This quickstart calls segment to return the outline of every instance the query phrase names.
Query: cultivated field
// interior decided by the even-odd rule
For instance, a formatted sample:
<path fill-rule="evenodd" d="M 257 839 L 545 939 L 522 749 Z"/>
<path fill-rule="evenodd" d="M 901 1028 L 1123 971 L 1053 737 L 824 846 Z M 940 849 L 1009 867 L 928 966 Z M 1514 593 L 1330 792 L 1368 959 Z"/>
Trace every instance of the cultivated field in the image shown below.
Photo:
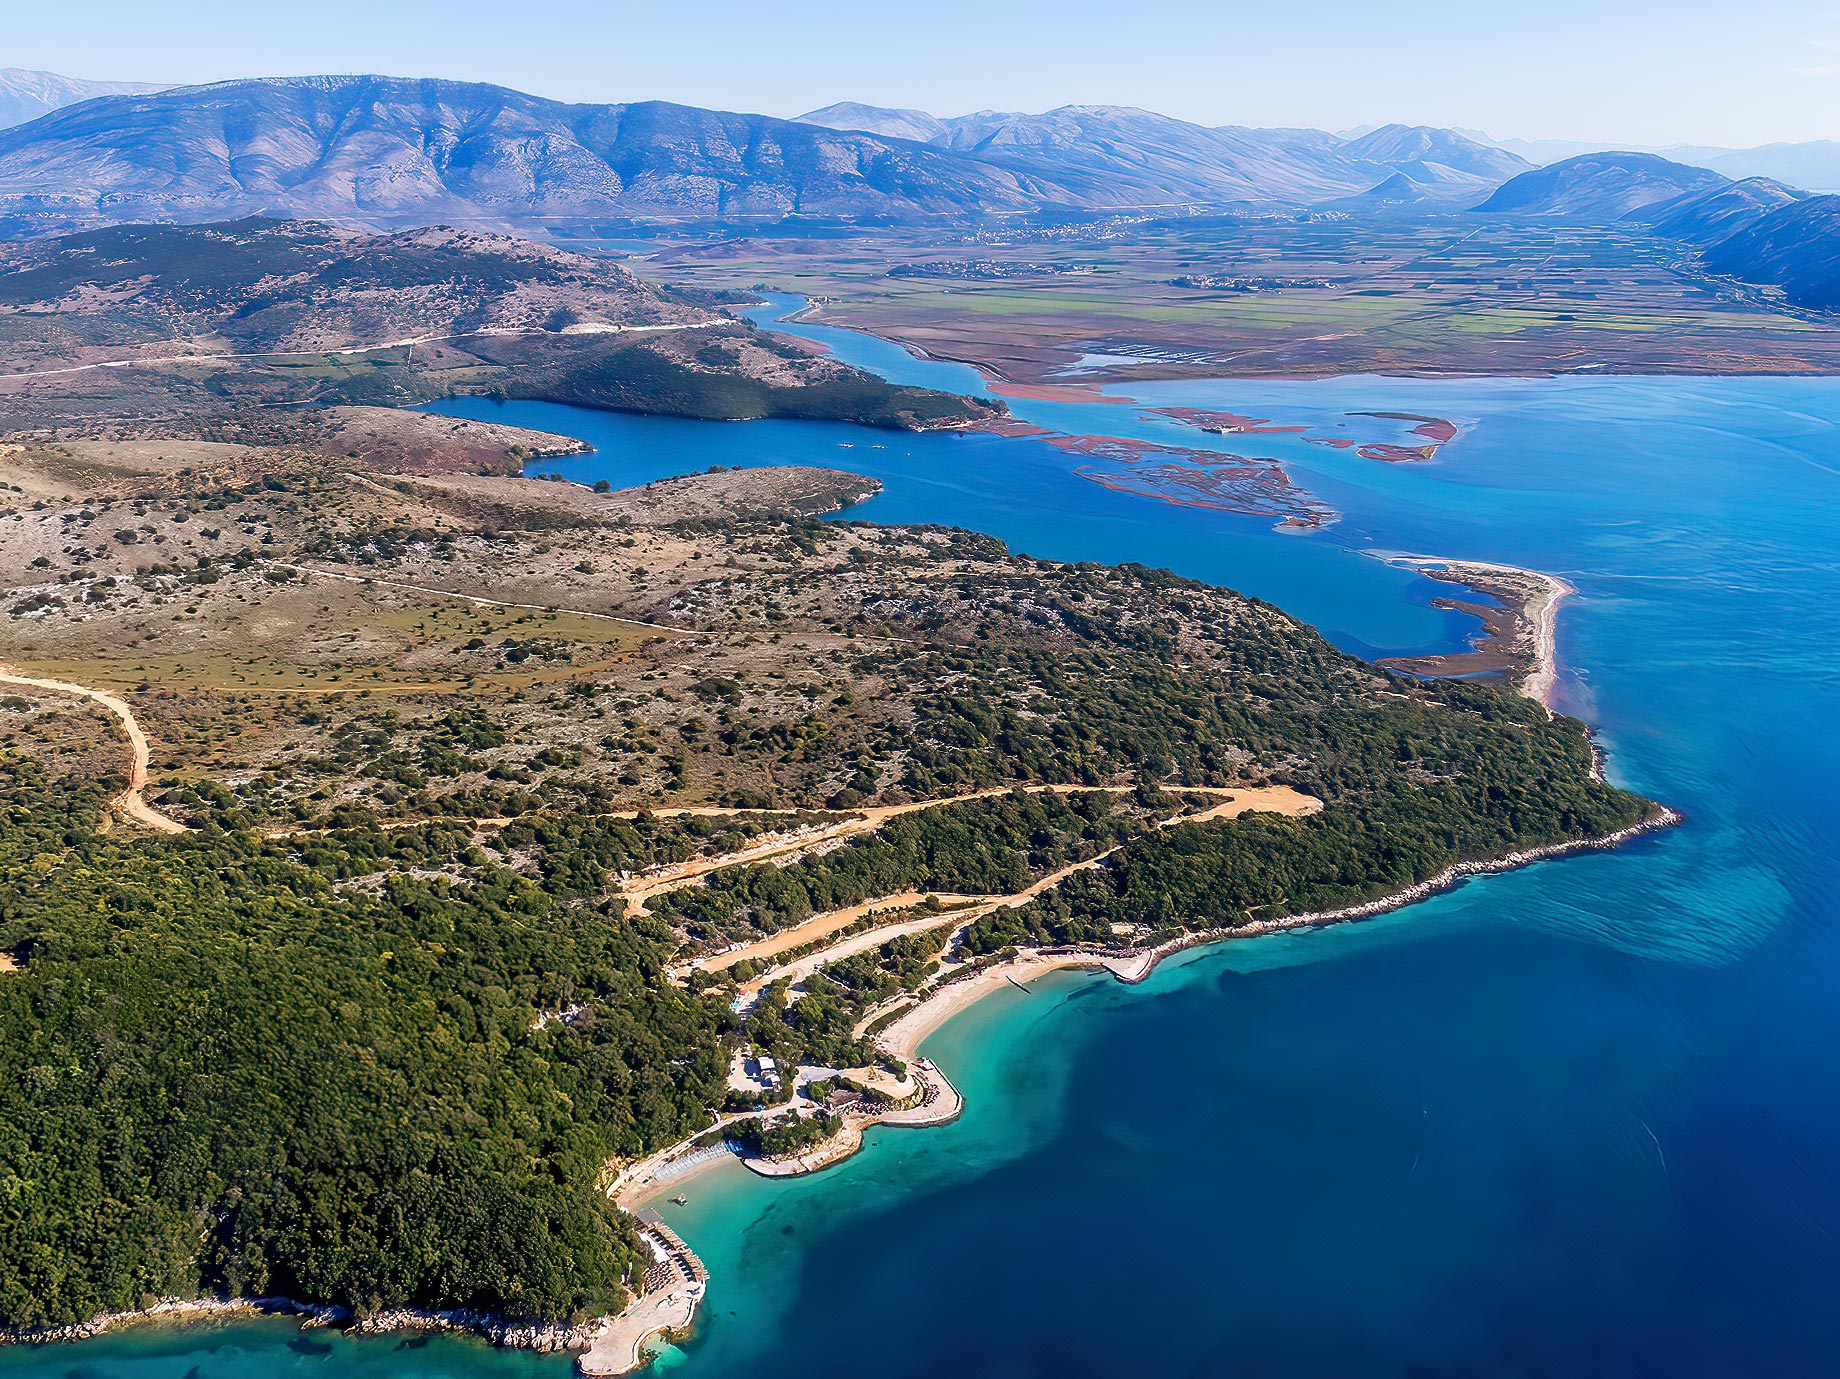
<path fill-rule="evenodd" d="M 1767 291 L 1710 278 L 1694 269 L 1684 248 L 1626 228 L 1454 216 L 1429 221 L 1256 219 L 1125 223 L 975 237 L 888 231 L 845 239 L 772 237 L 666 240 L 631 266 L 654 280 L 728 286 L 761 283 L 823 299 L 822 319 L 888 335 L 940 356 L 967 359 L 1017 382 L 1064 375 L 1087 354 L 1128 358 L 1070 375 L 1088 380 L 1221 374 L 1653 372 L 1825 372 L 1840 368 L 1840 329 L 1813 315 L 1787 309 Z M 941 260 L 973 261 L 988 279 L 890 275 L 891 266 L 931 264 Z M 1245 291 L 1175 284 L 1178 279 L 1304 280 L 1326 284 Z"/>

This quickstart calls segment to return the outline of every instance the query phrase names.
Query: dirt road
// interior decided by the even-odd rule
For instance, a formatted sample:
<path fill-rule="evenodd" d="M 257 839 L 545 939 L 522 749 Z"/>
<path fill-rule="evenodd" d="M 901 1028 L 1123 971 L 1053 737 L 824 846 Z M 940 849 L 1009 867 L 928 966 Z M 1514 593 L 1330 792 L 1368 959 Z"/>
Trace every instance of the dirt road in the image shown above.
<path fill-rule="evenodd" d="M 185 826 L 149 805 L 144 798 L 150 758 L 148 741 L 127 703 L 114 694 L 64 681 L 20 675 L 0 669 L 0 683 L 86 698 L 102 706 L 122 725 L 130 745 L 132 756 L 127 790 L 113 802 L 123 815 L 157 831 L 174 834 L 187 832 Z"/>

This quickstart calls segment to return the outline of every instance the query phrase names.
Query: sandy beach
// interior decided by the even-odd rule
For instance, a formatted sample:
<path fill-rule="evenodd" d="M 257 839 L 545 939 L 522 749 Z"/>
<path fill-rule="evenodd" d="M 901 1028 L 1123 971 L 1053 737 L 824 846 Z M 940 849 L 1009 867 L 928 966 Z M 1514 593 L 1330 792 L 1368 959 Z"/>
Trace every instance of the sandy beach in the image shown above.
<path fill-rule="evenodd" d="M 1429 554 L 1377 554 L 1389 563 L 1410 568 L 1457 585 L 1466 585 L 1501 600 L 1501 610 L 1459 599 L 1437 601 L 1482 618 L 1484 630 L 1469 652 L 1420 657 L 1390 658 L 1380 664 L 1422 675 L 1517 674 L 1516 688 L 1552 711 L 1559 669 L 1556 641 L 1557 614 L 1564 601 L 1578 592 L 1570 582 L 1554 574 L 1501 563 L 1451 559 Z"/>
<path fill-rule="evenodd" d="M 1532 624 L 1534 668 L 1520 683 L 1521 692 L 1552 709 L 1558 670 L 1556 635 L 1557 613 L 1563 602 L 1577 593 L 1576 587 L 1557 575 L 1499 563 L 1472 561 L 1444 561 L 1457 574 L 1472 573 L 1482 576 L 1506 576 L 1533 581 L 1537 589 L 1522 610 Z"/>
<path fill-rule="evenodd" d="M 1188 949 L 1251 939 L 1291 930 L 1323 927 L 1388 913 L 1451 888 L 1464 878 L 1512 870 L 1541 860 L 1584 851 L 1611 849 L 1636 836 L 1680 823 L 1681 815 L 1665 808 L 1657 816 L 1600 838 L 1568 841 L 1512 853 L 1495 860 L 1453 864 L 1426 881 L 1375 900 L 1328 911 L 1301 914 L 1230 928 L 1194 931 L 1148 949 L 1110 949 L 1022 950 L 1016 958 L 979 969 L 975 975 L 939 985 L 882 1030 L 876 1041 L 889 1052 L 905 1059 L 917 1058 L 924 1040 L 955 1016 L 997 990 L 1026 984 L 1049 973 L 1068 970 L 1105 971 L 1129 985 L 1144 981 L 1164 958 Z"/>
<path fill-rule="evenodd" d="M 907 1061 L 915 1061 L 925 1040 L 955 1016 L 996 991 L 1027 983 L 1048 973 L 1075 968 L 1097 971 L 1107 965 L 1099 953 L 1049 954 L 1030 952 L 1004 963 L 980 969 L 975 974 L 934 988 L 925 998 L 909 1008 L 880 1032 L 876 1042 L 888 1052 Z"/>

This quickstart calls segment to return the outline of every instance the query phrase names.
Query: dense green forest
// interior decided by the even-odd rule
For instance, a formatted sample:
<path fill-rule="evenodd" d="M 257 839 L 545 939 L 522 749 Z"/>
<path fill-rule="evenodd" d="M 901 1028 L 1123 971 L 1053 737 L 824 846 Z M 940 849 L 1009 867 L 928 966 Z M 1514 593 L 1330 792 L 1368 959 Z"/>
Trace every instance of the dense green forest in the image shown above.
<path fill-rule="evenodd" d="M 1129 652 L 1103 658 L 1109 674 L 1078 674 L 1085 653 L 1055 658 L 997 651 L 979 664 L 980 692 L 930 701 L 923 720 L 937 745 L 937 767 L 917 754 L 913 769 L 956 784 L 1005 762 L 1022 771 L 1086 770 L 1092 777 L 1134 761 L 1141 776 L 1205 784 L 1249 767 L 1322 798 L 1324 812 L 1295 821 L 1267 815 L 1141 834 L 1103 871 L 1081 874 L 1026 907 L 989 916 L 968 935 L 973 951 L 992 952 L 1016 941 L 1081 942 L 1107 940 L 1115 923 L 1165 933 L 1319 910 L 1377 897 L 1425 880 L 1454 863 L 1491 858 L 1531 846 L 1607 834 L 1652 816 L 1653 804 L 1594 777 L 1591 743 L 1583 724 L 1491 687 L 1448 681 L 1418 686 L 1412 696 L 1325 698 L 1321 690 L 1353 664 L 1312 636 L 1270 665 L 1238 667 L 1244 697 L 1215 695 L 1153 653 Z M 1049 730 L 1009 706 L 1034 694 L 1053 701 L 1059 717 Z M 1234 758 L 1244 743 L 1259 749 L 1254 763 Z"/>
<path fill-rule="evenodd" d="M 97 833 L 104 792 L 47 780 L 29 761 L 0 759 L 0 946 L 26 960 L 26 971 L 0 978 L 0 1307 L 0 1319 L 17 1327 L 69 1321 L 170 1293 L 281 1294 L 372 1309 L 398 1304 L 471 1305 L 521 1316 L 568 1317 L 616 1305 L 639 1246 L 596 1185 L 608 1157 L 639 1153 L 702 1127 L 723 1093 L 729 1011 L 659 979 L 674 940 L 665 927 L 570 903 L 498 866 L 467 867 L 457 880 L 385 874 L 370 888 L 337 882 L 372 868 L 323 838 L 299 861 L 277 846 L 214 830 L 173 841 Z M 539 1011 L 574 1013 L 537 1029 Z"/>
<path fill-rule="evenodd" d="M 734 352 L 721 335 L 710 333 L 696 357 L 697 369 L 646 344 L 604 339 L 579 345 L 555 361 L 504 383 L 504 395 L 610 409 L 728 421 L 777 417 L 810 420 L 845 420 L 892 429 L 968 424 L 992 413 L 998 404 L 890 382 L 854 368 L 833 377 L 778 383 L 734 370 Z M 726 333 L 792 360 L 804 355 L 772 335 L 739 325 Z"/>
<path fill-rule="evenodd" d="M 1343 907 L 1395 893 L 1427 880 L 1454 863 L 1490 859 L 1527 847 L 1613 832 L 1649 816 L 1646 802 L 1607 787 L 1546 792 L 1538 774 L 1538 753 L 1513 753 L 1492 762 L 1472 780 L 1382 788 L 1357 808 L 1345 803 L 1301 819 L 1254 812 L 1236 820 L 1172 828 L 1135 837 L 1106 868 L 1078 874 L 1022 907 L 997 911 L 975 922 L 964 936 L 968 952 L 987 955 L 1016 944 L 1116 943 L 1115 925 L 1134 925 L 1133 943 L 1151 943 L 1189 931 L 1209 930 Z"/>
<path fill-rule="evenodd" d="M 1040 875 L 1092 855 L 1129 835 L 1140 822 L 1132 810 L 1104 794 L 1011 794 L 896 817 L 870 838 L 787 866 L 745 865 L 719 869 L 702 885 L 656 896 L 649 907 L 698 942 L 775 931 L 822 912 L 913 889 L 984 895 L 1015 893 Z"/>

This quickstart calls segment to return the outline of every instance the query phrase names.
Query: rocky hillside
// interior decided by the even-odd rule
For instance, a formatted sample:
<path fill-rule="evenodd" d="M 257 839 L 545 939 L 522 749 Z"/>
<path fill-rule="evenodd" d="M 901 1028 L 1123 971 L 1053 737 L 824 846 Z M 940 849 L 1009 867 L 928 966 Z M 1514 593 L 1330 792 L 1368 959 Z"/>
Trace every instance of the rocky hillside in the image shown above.
<path fill-rule="evenodd" d="M 1840 309 L 1840 195 L 1824 195 L 1793 201 L 1761 215 L 1707 250 L 1705 260 L 1708 269 L 1750 282 L 1780 286 L 1790 301 L 1800 306 L 1829 310 Z"/>
<path fill-rule="evenodd" d="M 1662 235 L 1704 245 L 1714 243 L 1760 217 L 1799 200 L 1803 193 L 1766 178 L 1754 178 L 1710 188 L 1642 208 L 1630 217 L 1641 220 Z"/>
<path fill-rule="evenodd" d="M 460 392 L 574 402 L 611 409 L 729 419 L 776 416 L 851 420 L 893 428 L 963 427 L 1002 414 L 1001 405 L 888 383 L 836 360 L 808 342 L 767 332 L 703 305 L 706 296 L 648 286 L 617 264 L 507 237 L 438 228 L 365 236 L 311 223 L 253 220 L 201 226 L 125 226 L 0 246 L 0 432 L 56 430 L 194 439 L 282 427 L 297 404 L 414 404 Z"/>
<path fill-rule="evenodd" d="M 242 351 L 324 350 L 494 329 L 537 329 L 586 334 L 631 327 L 698 324 L 717 319 L 711 312 L 675 302 L 615 263 L 503 236 L 435 228 L 365 236 L 310 222 L 253 220 L 192 227 L 133 225 L 0 245 L 0 360 L 17 366 L 121 356 L 123 346 L 170 344 Z"/>

